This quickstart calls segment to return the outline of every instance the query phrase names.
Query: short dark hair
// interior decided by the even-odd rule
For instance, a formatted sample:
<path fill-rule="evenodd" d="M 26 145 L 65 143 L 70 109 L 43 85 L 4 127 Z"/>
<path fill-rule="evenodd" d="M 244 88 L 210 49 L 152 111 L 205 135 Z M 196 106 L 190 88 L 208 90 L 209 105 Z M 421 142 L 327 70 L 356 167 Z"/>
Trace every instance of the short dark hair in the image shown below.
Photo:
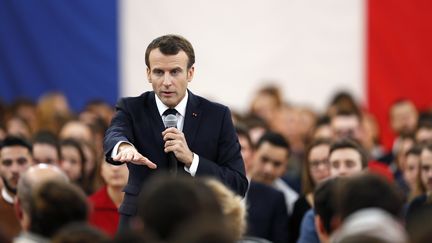
<path fill-rule="evenodd" d="M 390 184 L 386 179 L 379 175 L 366 172 L 358 175 L 348 178 L 341 188 L 339 195 L 340 195 L 339 205 L 340 211 L 340 215 L 343 220 L 353 213 L 361 209 L 370 208 L 378 208 L 383 210 L 395 217 L 400 219 L 403 205 L 403 197 L 400 191 L 396 188 L 394 184 Z"/>
<path fill-rule="evenodd" d="M 289 144 L 281 134 L 279 133 L 269 131 L 265 133 L 264 133 L 258 141 L 256 146 L 257 150 L 263 143 L 267 142 L 275 146 L 284 148 L 290 151 L 290 146 Z"/>
<path fill-rule="evenodd" d="M 32 145 L 29 141 L 24 138 L 15 136 L 8 136 L 1 142 L 0 146 L 0 150 L 1 150 L 6 147 L 19 146 L 27 148 L 30 154 L 32 154 Z"/>
<path fill-rule="evenodd" d="M 361 158 L 362 168 L 367 168 L 368 161 L 368 157 L 366 152 L 364 148 L 358 143 L 354 140 L 349 138 L 344 138 L 336 141 L 331 145 L 329 154 L 331 155 L 335 150 L 350 148 L 355 150 L 359 153 Z"/>
<path fill-rule="evenodd" d="M 318 215 L 323 223 L 323 226 L 327 234 L 331 234 L 333 231 L 332 222 L 333 218 L 337 215 L 337 200 L 341 184 L 343 184 L 346 179 L 345 177 L 336 177 L 332 178 L 329 178 L 319 185 L 317 187 L 314 192 L 314 210 L 316 215 Z"/>
<path fill-rule="evenodd" d="M 223 217 L 221 207 L 213 191 L 201 180 L 183 176 L 174 177 L 164 174 L 160 174 L 151 178 L 143 187 L 139 196 L 138 216 L 144 224 L 144 228 L 149 231 L 145 234 L 156 236 L 160 240 L 168 240 L 180 226 L 201 215 L 206 214 L 218 217 Z"/>
<path fill-rule="evenodd" d="M 170 34 L 171 35 L 167 35 L 161 36 L 153 40 L 148 46 L 145 53 L 145 61 L 148 68 L 150 68 L 149 56 L 151 51 L 159 48 L 160 52 L 166 55 L 177 55 L 181 50 L 185 52 L 188 58 L 188 63 L 187 67 L 190 69 L 195 62 L 195 55 L 194 50 L 190 42 L 182 36 Z"/>
<path fill-rule="evenodd" d="M 37 187 L 32 196 L 30 204 L 30 231 L 48 238 L 52 236 L 61 228 L 69 223 L 76 222 L 85 222 L 87 219 L 89 210 L 86 197 L 83 191 L 75 185 L 66 182 L 56 181 L 48 181 Z"/>
<path fill-rule="evenodd" d="M 243 137 L 246 139 L 250 147 L 251 147 L 254 151 L 255 147 L 252 141 L 247 128 L 243 125 L 241 124 L 237 124 L 235 127 L 236 132 L 238 137 L 242 136 Z"/>

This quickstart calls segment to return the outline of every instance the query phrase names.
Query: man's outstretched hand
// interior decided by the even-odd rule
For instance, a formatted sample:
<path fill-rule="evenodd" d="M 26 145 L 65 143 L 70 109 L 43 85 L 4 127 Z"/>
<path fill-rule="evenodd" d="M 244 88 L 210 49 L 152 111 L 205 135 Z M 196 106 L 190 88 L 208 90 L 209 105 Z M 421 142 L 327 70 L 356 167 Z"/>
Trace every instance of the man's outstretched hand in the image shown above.
<path fill-rule="evenodd" d="M 157 165 L 152 162 L 147 158 L 142 155 L 131 145 L 127 143 L 123 143 L 119 146 L 117 155 L 113 157 L 114 162 L 115 161 L 124 162 L 130 162 L 139 165 L 145 165 L 152 169 L 156 169 Z"/>

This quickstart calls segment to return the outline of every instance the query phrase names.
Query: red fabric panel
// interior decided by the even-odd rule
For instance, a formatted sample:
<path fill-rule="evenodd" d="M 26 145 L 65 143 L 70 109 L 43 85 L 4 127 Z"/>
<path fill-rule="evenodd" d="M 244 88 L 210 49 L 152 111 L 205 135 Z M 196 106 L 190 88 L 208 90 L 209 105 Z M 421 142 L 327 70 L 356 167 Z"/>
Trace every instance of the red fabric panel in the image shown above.
<path fill-rule="evenodd" d="M 368 108 L 377 118 L 381 131 L 381 140 L 387 149 L 391 147 L 394 138 L 389 123 L 388 111 L 391 104 L 397 99 L 406 98 L 413 100 L 419 110 L 432 106 L 432 0 L 368 0 L 367 15 L 367 62 L 366 66 L 367 80 L 366 84 Z"/>

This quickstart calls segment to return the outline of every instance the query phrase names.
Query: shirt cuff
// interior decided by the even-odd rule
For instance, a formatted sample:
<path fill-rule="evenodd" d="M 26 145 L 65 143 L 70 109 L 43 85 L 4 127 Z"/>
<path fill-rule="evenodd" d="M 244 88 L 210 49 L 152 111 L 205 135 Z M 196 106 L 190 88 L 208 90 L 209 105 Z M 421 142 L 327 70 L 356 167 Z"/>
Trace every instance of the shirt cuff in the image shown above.
<path fill-rule="evenodd" d="M 133 146 L 134 145 L 127 141 L 119 141 L 114 147 L 111 154 L 111 157 L 115 157 L 117 155 L 119 146 L 123 143 L 125 143 L 129 144 Z"/>
<path fill-rule="evenodd" d="M 184 170 L 190 174 L 190 175 L 194 177 L 197 171 L 197 169 L 199 162 L 199 156 L 197 154 L 193 153 L 193 160 L 190 167 L 188 169 L 185 165 L 184 168 Z"/>

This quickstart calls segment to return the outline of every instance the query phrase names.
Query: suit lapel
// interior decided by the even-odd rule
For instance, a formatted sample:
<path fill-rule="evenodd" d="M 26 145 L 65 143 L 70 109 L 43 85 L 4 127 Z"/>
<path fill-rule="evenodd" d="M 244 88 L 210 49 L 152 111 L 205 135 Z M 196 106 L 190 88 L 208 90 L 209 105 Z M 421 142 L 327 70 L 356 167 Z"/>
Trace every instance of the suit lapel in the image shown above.
<path fill-rule="evenodd" d="M 195 139 L 197 132 L 199 129 L 200 122 L 202 115 L 202 111 L 200 108 L 200 103 L 198 99 L 192 92 L 188 91 L 189 93 L 188 101 L 186 109 L 186 112 L 184 120 L 183 132 L 185 135 L 185 137 L 189 147 L 191 147 Z"/>

